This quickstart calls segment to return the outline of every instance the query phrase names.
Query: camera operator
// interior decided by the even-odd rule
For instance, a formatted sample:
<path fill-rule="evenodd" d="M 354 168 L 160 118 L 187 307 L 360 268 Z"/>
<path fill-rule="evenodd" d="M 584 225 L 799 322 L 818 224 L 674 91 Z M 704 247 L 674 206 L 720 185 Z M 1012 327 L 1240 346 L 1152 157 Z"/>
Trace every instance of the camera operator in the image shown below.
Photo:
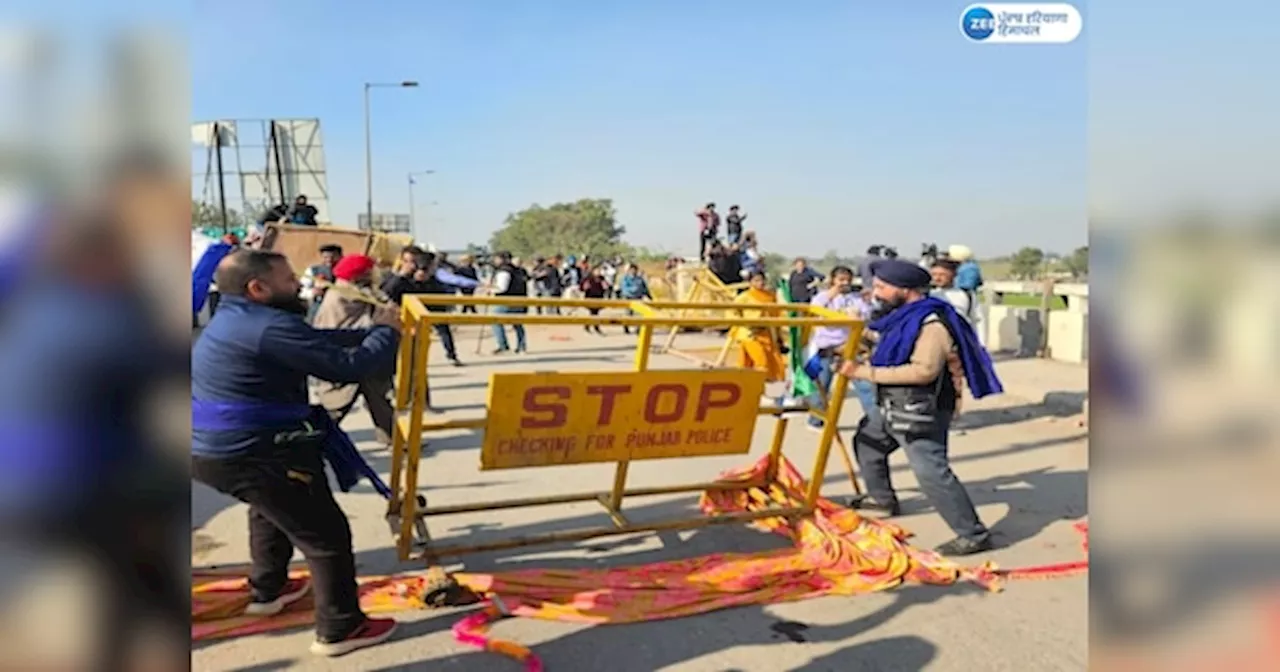
<path fill-rule="evenodd" d="M 920 266 L 926 269 L 931 269 L 939 257 L 939 250 L 937 245 L 933 243 L 924 243 L 922 247 L 921 257 L 919 263 Z"/>
<path fill-rule="evenodd" d="M 385 278 L 380 287 L 381 291 L 388 297 L 393 304 L 400 305 L 402 297 L 406 294 L 417 293 L 425 293 L 423 288 L 421 279 L 414 279 L 420 268 L 419 261 L 426 254 L 421 248 L 411 245 L 402 249 L 399 259 L 392 273 Z"/>

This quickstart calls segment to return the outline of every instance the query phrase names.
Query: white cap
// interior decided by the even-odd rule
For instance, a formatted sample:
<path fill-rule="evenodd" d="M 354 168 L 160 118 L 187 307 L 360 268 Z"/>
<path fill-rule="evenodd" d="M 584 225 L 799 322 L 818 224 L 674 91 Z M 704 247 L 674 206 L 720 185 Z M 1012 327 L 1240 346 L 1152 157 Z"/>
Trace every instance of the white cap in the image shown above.
<path fill-rule="evenodd" d="M 427 247 L 427 252 L 434 254 L 438 252 L 437 248 L 432 244 L 428 244 Z"/>
<path fill-rule="evenodd" d="M 972 259 L 973 253 L 971 249 L 964 245 L 955 244 L 949 247 L 947 253 L 947 258 L 957 261 L 963 262 Z"/>

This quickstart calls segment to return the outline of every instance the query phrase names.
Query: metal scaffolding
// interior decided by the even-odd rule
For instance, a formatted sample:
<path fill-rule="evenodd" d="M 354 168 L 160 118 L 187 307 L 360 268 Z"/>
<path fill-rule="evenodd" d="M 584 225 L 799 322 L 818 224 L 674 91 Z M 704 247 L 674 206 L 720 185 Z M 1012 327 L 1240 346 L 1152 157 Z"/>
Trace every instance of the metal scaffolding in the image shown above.
<path fill-rule="evenodd" d="M 321 222 L 329 221 L 329 196 L 320 121 L 316 119 L 223 119 L 192 124 L 192 149 L 193 199 L 218 208 L 225 225 L 229 209 L 237 209 L 249 218 L 255 218 L 273 205 L 290 202 L 299 195 L 305 195 L 311 205 L 318 208 Z"/>

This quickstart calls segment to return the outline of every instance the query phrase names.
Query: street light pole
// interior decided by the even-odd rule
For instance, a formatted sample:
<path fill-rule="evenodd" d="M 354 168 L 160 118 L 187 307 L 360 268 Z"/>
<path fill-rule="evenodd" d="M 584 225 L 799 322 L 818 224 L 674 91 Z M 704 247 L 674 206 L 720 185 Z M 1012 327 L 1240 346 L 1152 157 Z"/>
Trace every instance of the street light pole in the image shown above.
<path fill-rule="evenodd" d="M 414 177 L 430 175 L 434 174 L 436 170 L 425 170 L 427 171 L 412 172 L 408 173 L 407 177 L 409 193 L 410 227 L 411 231 L 414 230 L 416 222 L 414 185 L 416 184 Z"/>
<path fill-rule="evenodd" d="M 399 83 L 364 83 L 364 110 L 366 157 L 366 190 L 367 194 L 366 207 L 367 226 L 372 230 L 373 224 L 373 197 L 371 131 L 370 92 L 372 88 L 413 88 L 418 86 L 417 81 L 404 81 Z"/>
<path fill-rule="evenodd" d="M 370 91 L 373 86 L 369 83 L 364 83 L 364 109 L 366 156 L 366 190 L 367 198 L 366 217 L 367 215 L 366 225 L 371 231 L 373 226 L 372 181 L 371 123 L 370 108 Z"/>

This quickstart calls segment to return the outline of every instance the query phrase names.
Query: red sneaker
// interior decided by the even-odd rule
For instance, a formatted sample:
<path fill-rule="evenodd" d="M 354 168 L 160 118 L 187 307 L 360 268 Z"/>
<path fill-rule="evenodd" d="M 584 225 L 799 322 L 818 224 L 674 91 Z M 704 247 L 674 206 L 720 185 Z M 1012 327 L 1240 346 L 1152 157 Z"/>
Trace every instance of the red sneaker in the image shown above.
<path fill-rule="evenodd" d="M 313 654 L 332 657 L 344 655 L 356 650 L 381 643 L 390 638 L 397 628 L 397 622 L 391 619 L 382 619 L 368 618 L 351 633 L 344 638 L 338 639 L 317 638 L 310 646 L 310 650 Z"/>
<path fill-rule="evenodd" d="M 280 593 L 275 599 L 267 601 L 251 601 L 244 610 L 244 615 L 255 616 L 272 616 L 280 613 L 287 607 L 305 596 L 310 588 L 310 582 L 306 579 L 292 579 L 287 581 Z"/>

